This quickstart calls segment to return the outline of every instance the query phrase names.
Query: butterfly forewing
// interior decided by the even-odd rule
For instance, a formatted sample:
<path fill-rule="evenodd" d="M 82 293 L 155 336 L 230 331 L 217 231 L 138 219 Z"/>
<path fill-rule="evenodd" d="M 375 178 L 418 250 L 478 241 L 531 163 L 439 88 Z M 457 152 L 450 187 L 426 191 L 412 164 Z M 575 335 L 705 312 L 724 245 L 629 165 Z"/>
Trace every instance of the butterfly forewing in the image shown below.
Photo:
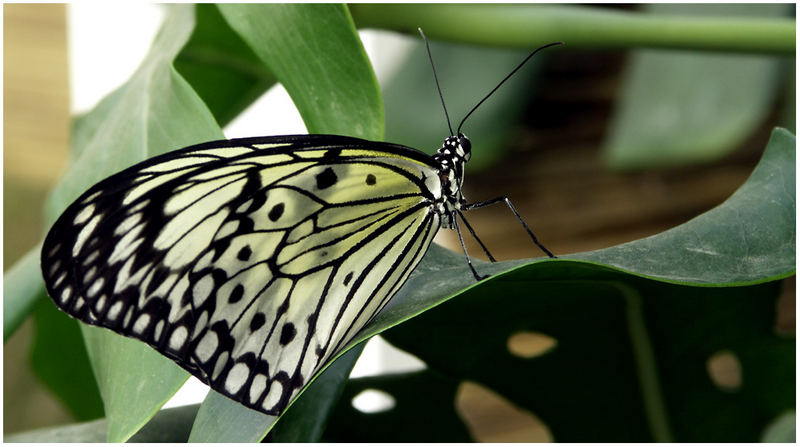
<path fill-rule="evenodd" d="M 255 138 L 207 143 L 169 153 L 139 164 L 98 183 L 67 208 L 48 234 L 42 252 L 42 268 L 49 294 L 60 308 L 78 319 L 143 340 L 223 394 L 268 414 L 279 414 L 309 379 L 368 323 L 399 288 L 422 257 L 441 223 L 432 203 L 442 194 L 435 169 L 424 154 L 408 148 L 336 136 L 300 136 Z"/>

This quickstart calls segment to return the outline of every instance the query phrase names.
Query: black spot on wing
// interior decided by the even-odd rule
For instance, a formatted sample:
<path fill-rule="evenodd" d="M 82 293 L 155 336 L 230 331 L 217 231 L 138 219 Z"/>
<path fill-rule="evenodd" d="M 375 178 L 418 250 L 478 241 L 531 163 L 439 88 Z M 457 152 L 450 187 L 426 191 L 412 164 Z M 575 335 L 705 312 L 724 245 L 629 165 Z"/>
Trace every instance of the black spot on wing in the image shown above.
<path fill-rule="evenodd" d="M 266 320 L 264 313 L 259 312 L 255 314 L 250 323 L 250 329 L 252 332 L 256 331 L 262 327 L 265 324 Z"/>
<path fill-rule="evenodd" d="M 303 375 L 298 371 L 292 376 L 290 383 L 288 384 L 291 386 L 292 390 L 302 388 L 305 384 L 305 380 Z"/>
<path fill-rule="evenodd" d="M 244 288 L 241 284 L 237 284 L 234 288 L 229 297 L 228 302 L 232 304 L 233 304 L 241 300 L 243 296 L 244 292 Z"/>
<path fill-rule="evenodd" d="M 289 304 L 289 298 L 287 297 L 281 304 L 278 308 L 276 313 L 279 316 L 283 314 L 288 310 Z"/>
<path fill-rule="evenodd" d="M 366 178 L 366 184 L 371 186 L 376 184 L 376 177 L 372 174 L 368 174 Z"/>
<path fill-rule="evenodd" d="M 284 211 L 285 207 L 284 203 L 278 203 L 269 211 L 268 216 L 271 221 L 276 222 L 282 215 Z M 319 178 L 317 181 L 318 181 L 319 184 Z"/>
<path fill-rule="evenodd" d="M 250 257 L 252 253 L 252 251 L 249 245 L 244 245 L 246 246 L 242 247 L 237 255 L 237 258 L 242 261 L 247 261 Z"/>
<path fill-rule="evenodd" d="M 329 167 L 320 173 L 316 175 L 316 184 L 318 189 L 325 189 L 330 187 L 334 185 L 338 180 L 337 176 L 332 168 Z"/>
<path fill-rule="evenodd" d="M 286 345 L 291 342 L 294 338 L 297 332 L 293 324 L 291 323 L 286 323 L 282 328 L 280 338 L 280 345 Z"/>

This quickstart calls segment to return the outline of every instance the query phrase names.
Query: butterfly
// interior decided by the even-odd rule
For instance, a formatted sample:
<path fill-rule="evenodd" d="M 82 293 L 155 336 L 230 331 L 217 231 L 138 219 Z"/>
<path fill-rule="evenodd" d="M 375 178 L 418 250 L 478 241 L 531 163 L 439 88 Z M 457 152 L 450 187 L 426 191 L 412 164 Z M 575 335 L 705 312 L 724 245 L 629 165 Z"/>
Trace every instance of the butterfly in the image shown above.
<path fill-rule="evenodd" d="M 425 254 L 439 228 L 456 229 L 468 264 L 476 279 L 481 279 L 467 255 L 458 221 L 459 217 L 477 240 L 462 211 L 505 201 L 535 242 L 550 257 L 506 197 L 469 205 L 461 193 L 465 164 L 471 157 L 470 141 L 460 130 L 469 113 L 433 156 L 408 147 L 335 135 L 293 135 L 221 140 L 191 146 L 148 159 L 111 176 L 89 188 L 62 213 L 47 235 L 41 253 L 41 266 L 47 292 L 57 306 L 74 318 L 145 342 L 221 394 L 268 415 L 280 415 L 311 378 L 347 344 L 392 299 Z M 535 50 L 486 97 L 484 101 L 535 53 L 551 44 Z"/>

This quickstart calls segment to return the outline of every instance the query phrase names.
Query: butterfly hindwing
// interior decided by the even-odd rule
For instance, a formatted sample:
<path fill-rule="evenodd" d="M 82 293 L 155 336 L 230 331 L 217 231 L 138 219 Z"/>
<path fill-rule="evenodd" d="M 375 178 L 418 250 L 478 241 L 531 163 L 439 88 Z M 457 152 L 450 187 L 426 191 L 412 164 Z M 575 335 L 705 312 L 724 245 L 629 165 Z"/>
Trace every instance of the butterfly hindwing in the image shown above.
<path fill-rule="evenodd" d="M 390 299 L 423 256 L 441 222 L 433 207 L 442 187 L 426 155 L 405 147 L 334 136 L 296 136 L 253 138 L 206 143 L 159 156 L 132 167 L 98 183 L 67 208 L 48 234 L 42 252 L 42 267 L 48 292 L 58 306 L 76 318 L 144 341 L 220 392 L 267 414 L 279 414 L 321 366 L 334 357 Z"/>

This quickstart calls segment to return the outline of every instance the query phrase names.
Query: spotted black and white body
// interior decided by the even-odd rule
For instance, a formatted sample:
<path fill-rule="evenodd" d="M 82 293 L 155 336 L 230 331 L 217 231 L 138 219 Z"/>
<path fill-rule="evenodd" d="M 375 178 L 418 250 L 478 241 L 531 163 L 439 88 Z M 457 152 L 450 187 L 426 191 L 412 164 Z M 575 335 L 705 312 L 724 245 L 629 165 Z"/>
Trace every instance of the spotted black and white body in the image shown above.
<path fill-rule="evenodd" d="M 333 135 L 293 135 L 214 141 L 179 149 L 141 162 L 95 184 L 67 207 L 47 234 L 41 253 L 41 267 L 48 294 L 59 308 L 79 320 L 143 341 L 222 394 L 266 414 L 279 415 L 322 368 L 338 355 L 391 299 L 423 257 L 440 227 L 455 229 L 464 248 L 458 218 L 475 235 L 461 211 L 504 201 L 516 212 L 506 198 L 467 205 L 461 190 L 472 145 L 459 131 L 432 156 L 404 146 Z M 480 278 L 463 249 L 474 277 Z"/>
<path fill-rule="evenodd" d="M 447 137 L 441 147 L 433 157 L 434 164 L 438 166 L 438 175 L 441 181 L 443 192 L 435 212 L 442 216 L 442 228 L 455 229 L 455 215 L 466 203 L 462 193 L 462 186 L 464 181 L 465 163 L 471 158 L 471 143 L 465 135 L 459 133 L 459 135 Z"/>

